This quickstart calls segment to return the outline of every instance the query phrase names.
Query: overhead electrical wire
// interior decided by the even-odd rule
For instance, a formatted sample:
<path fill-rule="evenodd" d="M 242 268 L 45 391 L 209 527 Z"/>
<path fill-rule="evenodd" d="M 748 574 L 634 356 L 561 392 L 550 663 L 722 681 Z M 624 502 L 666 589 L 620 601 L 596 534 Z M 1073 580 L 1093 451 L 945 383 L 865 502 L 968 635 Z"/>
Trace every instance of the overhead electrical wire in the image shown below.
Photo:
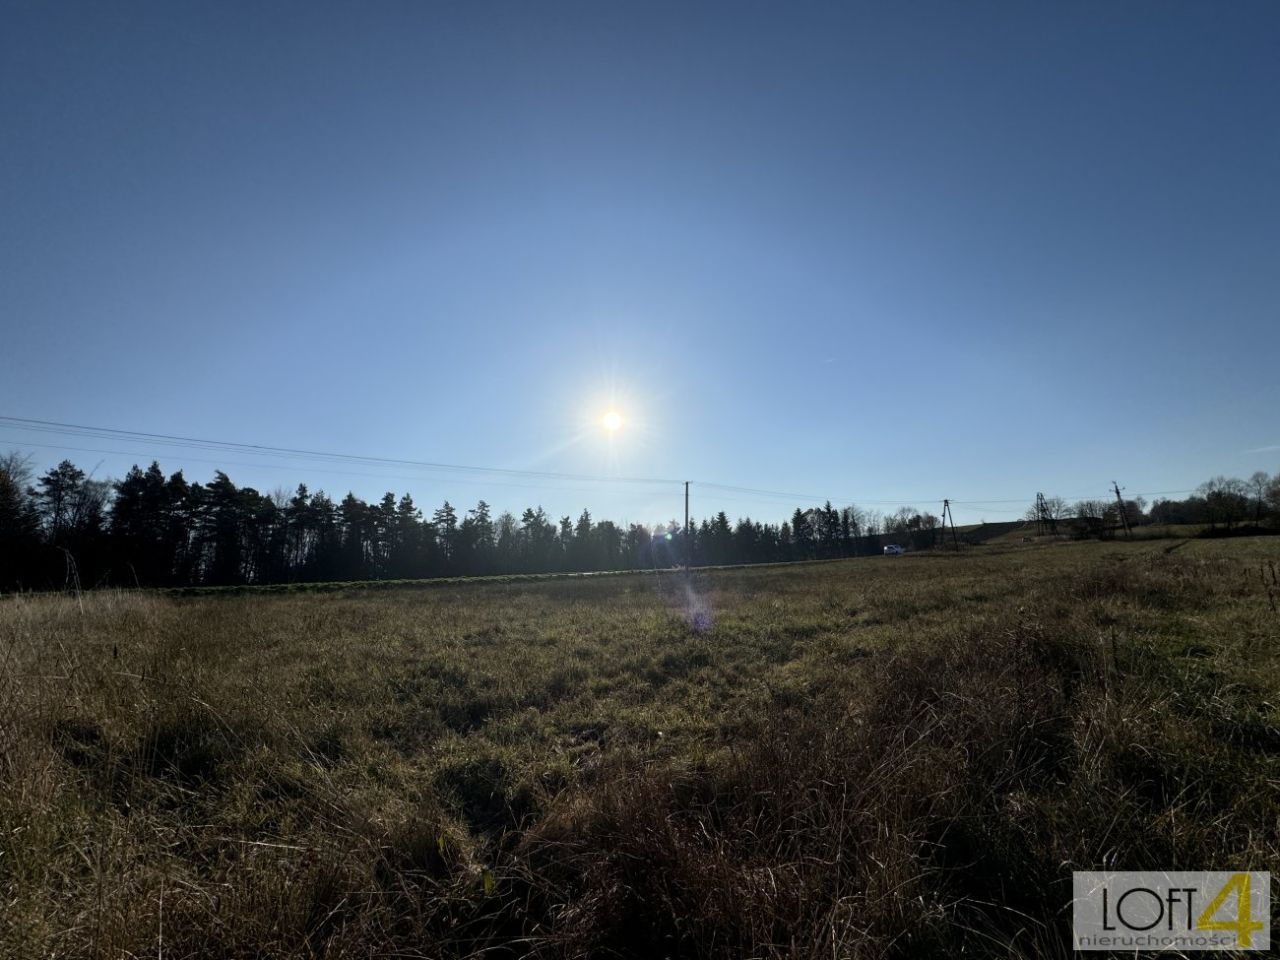
<path fill-rule="evenodd" d="M 6 416 L 0 416 L 0 423 L 20 429 L 63 435 L 155 443 L 162 445 L 189 449 L 222 450 L 265 456 L 284 456 L 329 462 L 352 462 L 414 467 L 454 472 L 486 473 L 556 480 L 605 483 L 680 484 L 684 481 L 662 478 L 644 478 L 579 474 L 456 464 L 439 462 L 318 451 L 258 444 L 211 440 L 156 433 L 89 426 Z"/>
<path fill-rule="evenodd" d="M 173 448 L 203 450 L 315 463 L 397 467 L 447 473 L 467 473 L 539 481 L 539 486 L 489 479 L 472 480 L 486 485 L 589 493 L 584 489 L 552 486 L 556 482 L 661 486 L 684 485 L 684 481 L 667 478 L 609 476 L 468 465 L 442 462 L 341 453 L 209 439 L 0 415 L 0 424 L 24 431 Z M 690 481 L 697 488 L 746 494 L 759 499 L 782 499 L 792 502 L 856 503 L 874 506 L 899 506 L 909 503 L 941 501 L 942 497 L 911 497 L 888 499 L 817 495 L 724 484 L 710 481 Z M 949 503 L 997 513 L 1020 512 L 997 508 L 994 504 L 1025 504 L 1028 498 L 965 499 L 951 498 Z M 6 440 L 2 442 L 122 456 L 134 456 L 138 453 L 23 441 Z M 439 478 L 322 470 L 328 474 L 413 481 Z M 192 461 L 236 466 L 290 469 L 294 467 L 263 463 L 247 464 L 190 457 Z M 1187 490 L 1130 493 L 1130 498 L 1174 495 L 1195 492 Z M 1111 491 L 1062 497 L 1067 500 L 1110 499 Z M 752 501 L 725 497 L 740 502 Z"/>
<path fill-rule="evenodd" d="M 591 493 L 594 488 L 564 486 L 551 481 L 522 483 L 507 479 L 477 478 L 469 482 L 480 486 L 577 493 Z M 424 481 L 443 482 L 440 478 L 426 476 L 339 470 L 323 467 L 311 467 L 312 472 L 328 476 L 339 476 L 422 483 Z M 138 451 L 113 450 L 0 438 L 0 445 L 28 446 L 80 452 L 128 457 L 138 457 Z M 286 464 L 266 462 L 250 463 L 198 457 L 183 456 L 183 462 L 211 464 L 217 467 L 241 467 L 256 469 L 297 471 L 301 469 L 297 464 Z"/>

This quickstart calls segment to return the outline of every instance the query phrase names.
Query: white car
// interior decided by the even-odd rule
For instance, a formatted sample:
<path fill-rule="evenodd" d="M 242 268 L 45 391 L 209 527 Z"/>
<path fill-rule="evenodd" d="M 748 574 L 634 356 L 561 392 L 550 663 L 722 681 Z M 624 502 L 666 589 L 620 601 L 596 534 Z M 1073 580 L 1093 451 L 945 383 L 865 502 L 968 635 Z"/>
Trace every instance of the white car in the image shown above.
<path fill-rule="evenodd" d="M 893 544 L 889 544 L 882 549 L 885 556 L 896 556 L 904 554 L 904 549 L 901 545 Z"/>

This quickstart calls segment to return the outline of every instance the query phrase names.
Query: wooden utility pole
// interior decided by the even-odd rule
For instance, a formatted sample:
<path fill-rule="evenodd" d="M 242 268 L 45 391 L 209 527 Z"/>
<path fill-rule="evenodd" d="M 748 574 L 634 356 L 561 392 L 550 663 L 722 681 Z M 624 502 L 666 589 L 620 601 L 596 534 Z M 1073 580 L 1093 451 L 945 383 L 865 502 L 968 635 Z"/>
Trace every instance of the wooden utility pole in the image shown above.
<path fill-rule="evenodd" d="M 1127 510 L 1121 494 L 1121 488 L 1118 487 L 1118 483 L 1113 480 L 1113 488 L 1116 496 L 1118 507 L 1118 513 L 1121 524 L 1128 538 L 1132 539 L 1132 530 L 1127 515 Z"/>
<path fill-rule="evenodd" d="M 949 499 L 944 499 L 943 503 L 942 524 L 942 534 L 943 544 L 945 547 L 945 536 L 948 519 L 950 521 L 954 550 L 959 550 L 958 540 L 953 515 L 951 511 Z"/>
<path fill-rule="evenodd" d="M 1052 514 L 1043 493 L 1038 492 L 1036 505 L 1037 515 L 1037 534 L 1043 536 L 1046 532 L 1056 534 L 1056 519 Z"/>
<path fill-rule="evenodd" d="M 686 480 L 684 484 L 685 490 L 684 535 L 685 543 L 685 561 L 686 573 L 691 566 L 692 550 L 693 542 L 690 535 L 689 524 L 689 494 L 690 482 Z"/>

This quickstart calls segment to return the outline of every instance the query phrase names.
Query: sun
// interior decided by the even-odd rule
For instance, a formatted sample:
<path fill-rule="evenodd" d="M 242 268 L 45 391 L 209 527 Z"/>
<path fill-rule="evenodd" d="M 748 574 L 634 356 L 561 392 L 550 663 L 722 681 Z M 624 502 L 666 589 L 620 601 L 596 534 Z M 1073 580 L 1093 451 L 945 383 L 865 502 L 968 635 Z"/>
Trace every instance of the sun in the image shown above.
<path fill-rule="evenodd" d="M 601 417 L 601 424 L 608 432 L 612 433 L 617 431 L 623 426 L 623 419 L 620 413 L 615 410 L 610 410 Z"/>

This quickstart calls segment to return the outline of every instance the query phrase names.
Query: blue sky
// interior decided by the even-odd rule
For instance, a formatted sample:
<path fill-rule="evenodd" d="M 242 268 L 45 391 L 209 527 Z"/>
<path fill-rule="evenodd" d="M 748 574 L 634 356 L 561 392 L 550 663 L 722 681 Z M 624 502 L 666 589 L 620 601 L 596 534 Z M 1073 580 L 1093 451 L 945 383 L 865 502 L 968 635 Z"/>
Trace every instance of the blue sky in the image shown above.
<path fill-rule="evenodd" d="M 1037 493 L 1100 496 L 1114 477 L 1132 493 L 1188 489 L 1212 474 L 1280 470 L 1280 118 L 1280 7 L 1270 3 L 870 4 L 3 3 L 0 28 L 0 415 L 316 450 L 558 473 L 682 479 L 928 508 L 951 496 L 958 521 L 1010 518 Z M 0 447 L 30 450 L 41 466 L 65 456 L 109 476 L 152 458 L 206 480 L 219 461 L 237 482 L 266 489 L 302 481 L 335 494 L 410 490 L 421 505 L 474 502 L 648 522 L 679 514 L 679 487 L 558 481 L 255 457 L 1 428 Z M 780 520 L 794 506 L 787 499 L 694 487 L 694 509 Z M 593 422 L 613 402 L 628 421 L 611 439 Z"/>

